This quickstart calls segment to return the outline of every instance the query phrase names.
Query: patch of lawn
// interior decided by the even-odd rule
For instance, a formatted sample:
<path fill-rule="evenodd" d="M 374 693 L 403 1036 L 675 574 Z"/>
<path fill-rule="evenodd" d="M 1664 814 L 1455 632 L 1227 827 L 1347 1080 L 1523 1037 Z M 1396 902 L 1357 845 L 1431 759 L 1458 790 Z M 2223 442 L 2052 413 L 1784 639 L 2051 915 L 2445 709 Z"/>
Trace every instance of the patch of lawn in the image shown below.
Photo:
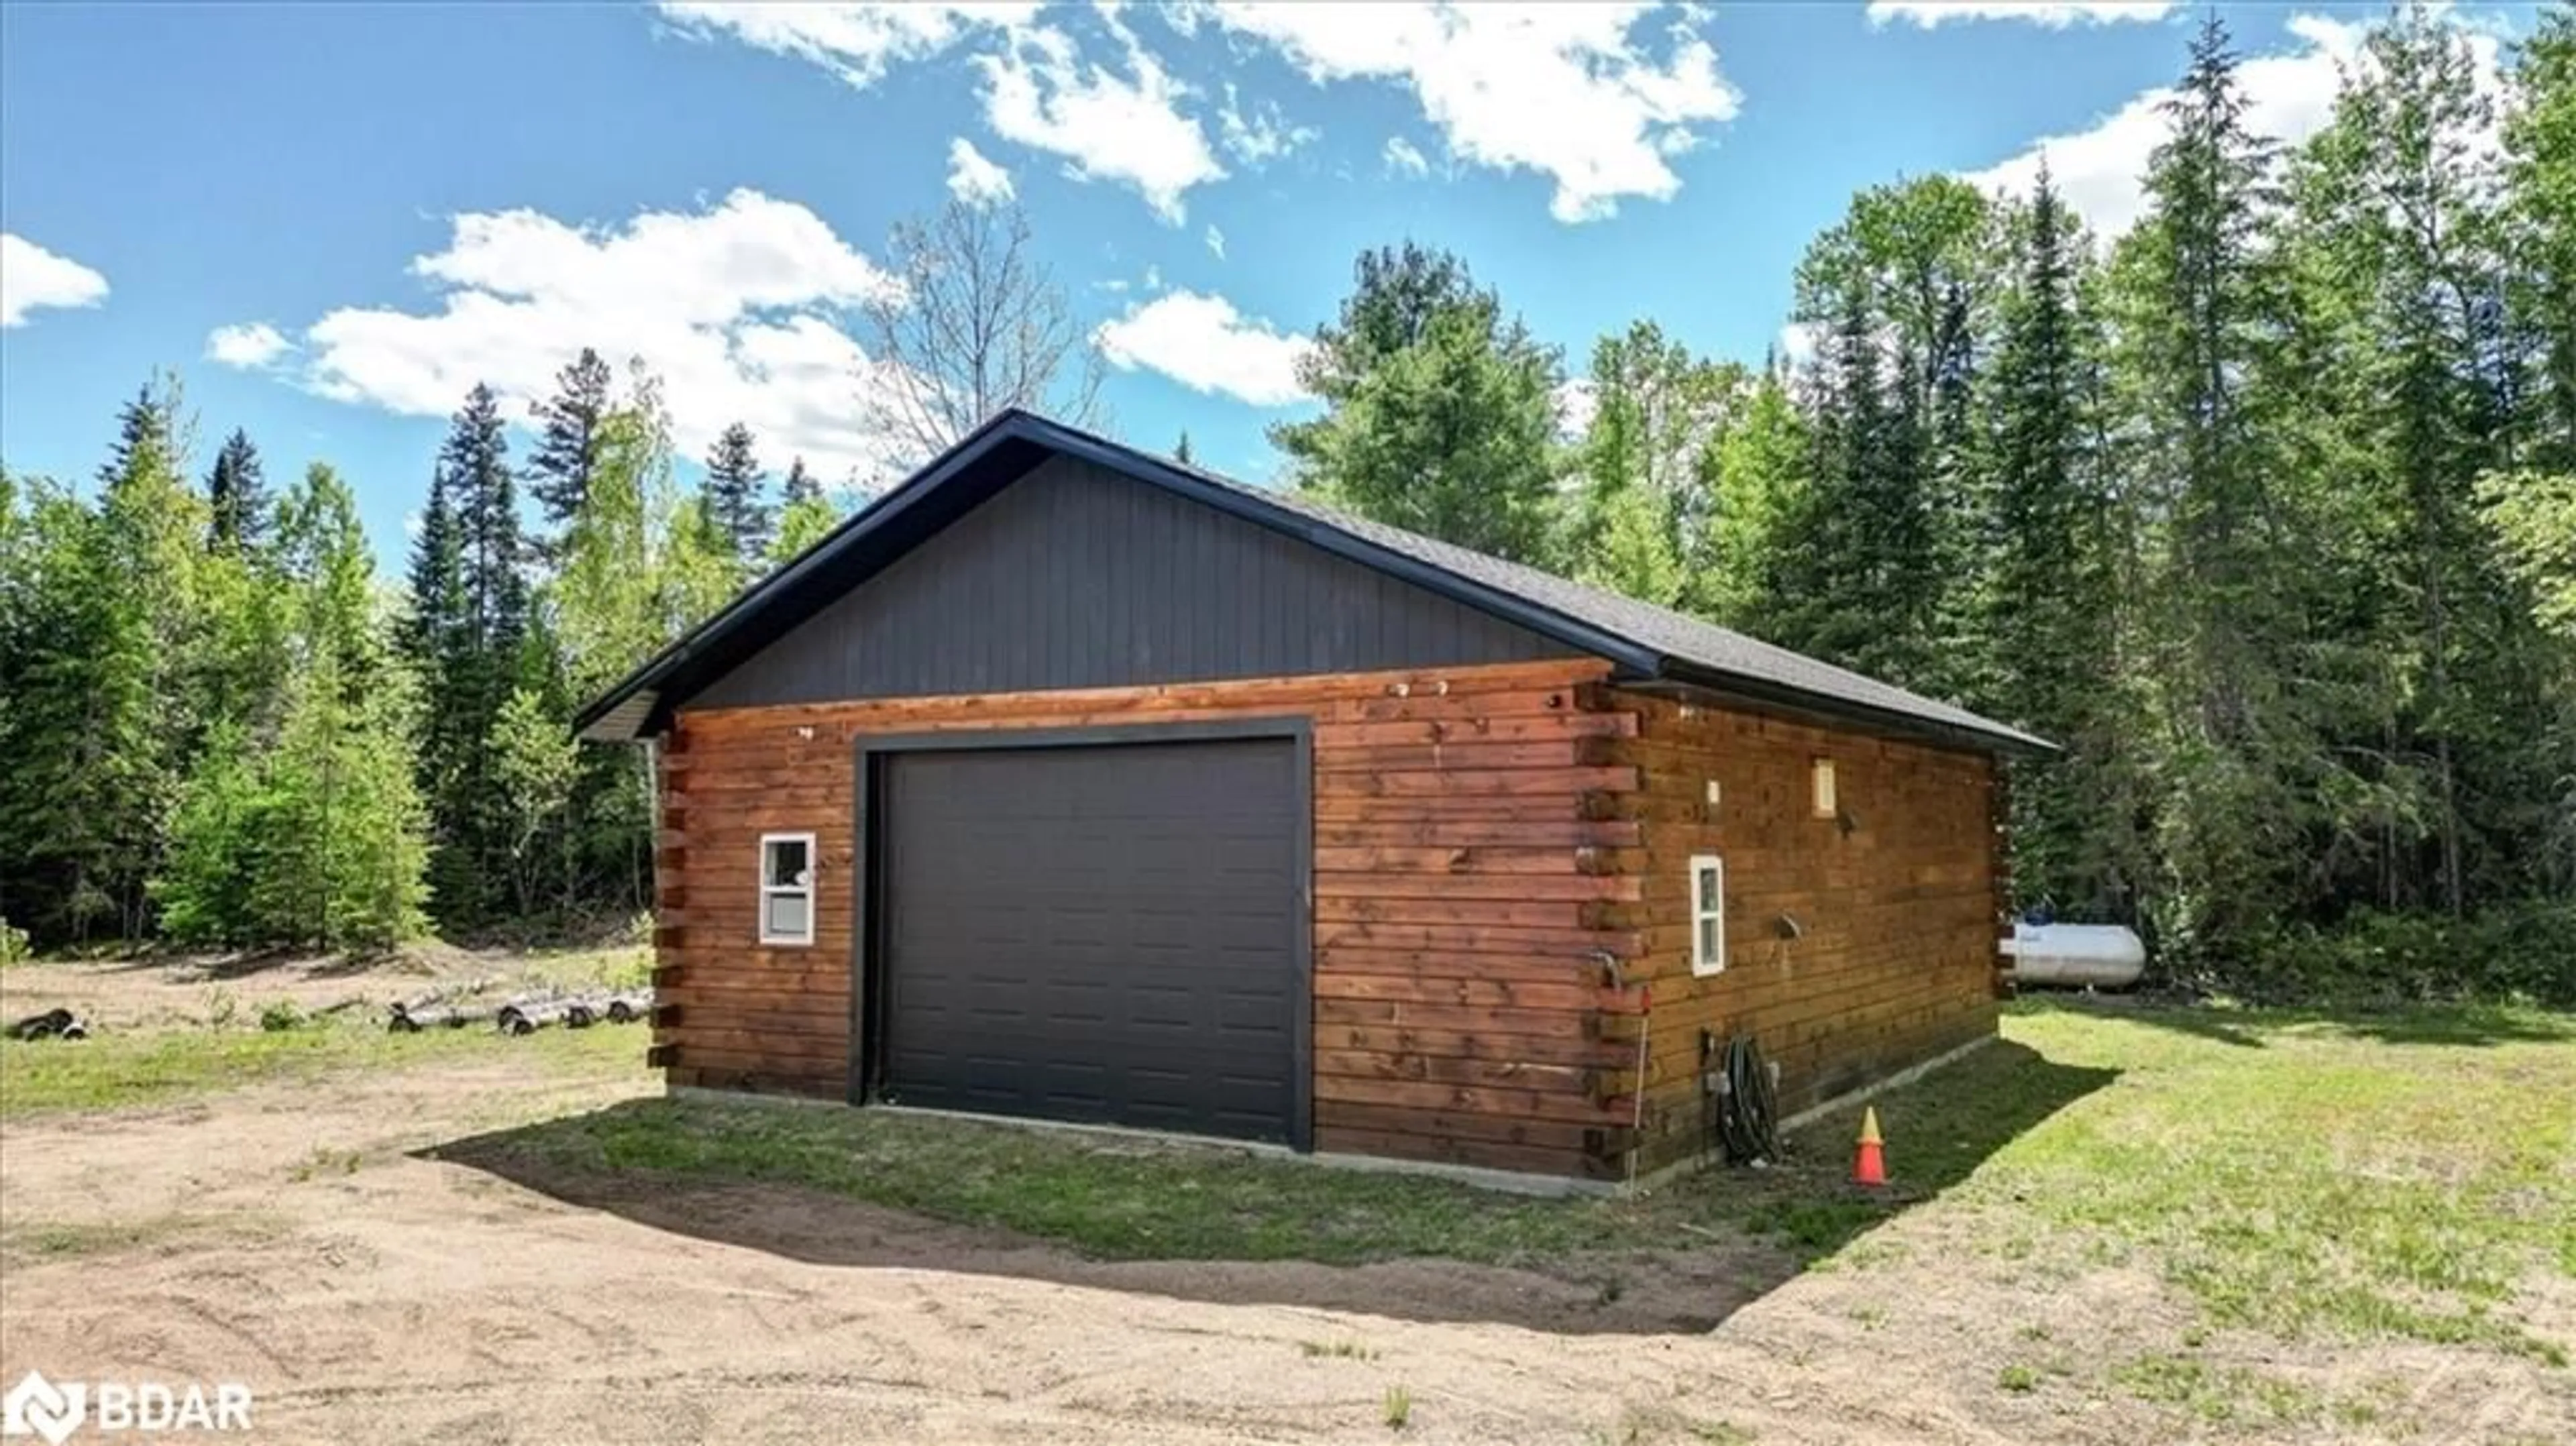
<path fill-rule="evenodd" d="M 357 1069 L 399 1068 L 412 1063 L 507 1051 L 533 1052 L 583 1073 L 638 1065 L 647 1040 L 641 1029 L 602 1026 L 582 1031 L 549 1030 L 527 1039 L 502 1039 L 487 1027 L 393 1035 L 376 1020 L 334 1017 L 274 1028 L 230 1027 L 104 1033 L 86 1040 L 0 1041 L 0 1118 L 153 1104 L 272 1080 L 312 1078 Z"/>
<path fill-rule="evenodd" d="M 1630 1233 L 1621 1222 L 1639 1207 L 1613 1199 L 1562 1200 L 1503 1195 L 1439 1178 L 1311 1166 L 1218 1147 L 1119 1139 L 916 1115 L 686 1099 L 633 1100 L 597 1113 L 516 1132 L 509 1144 L 556 1166 L 591 1172 L 641 1170 L 704 1178 L 794 1183 L 943 1220 L 1052 1239 L 1101 1259 L 1307 1259 L 1344 1263 L 1401 1256 L 1442 1256 L 1498 1263 L 1581 1250 Z"/>
<path fill-rule="evenodd" d="M 2186 1341 L 2223 1326 L 2288 1338 L 2401 1339 L 2474 1344 L 2561 1362 L 2567 1346 L 2528 1331 L 2515 1292 L 2537 1272 L 2576 1270 L 2576 1020 L 2529 1011 L 2437 1010 L 2342 1021 L 2301 1014 L 2085 1007 L 2033 1002 L 2009 1010 L 2002 1041 L 1877 1102 L 1895 1185 L 1866 1193 L 1845 1181 L 1856 1118 L 1828 1120 L 1789 1140 L 1789 1158 L 1769 1169 L 1696 1175 L 1635 1198 L 1531 1198 L 1423 1177 L 1328 1168 L 1225 1150 L 881 1112 L 683 1099 L 634 1101 L 479 1142 L 573 1173 L 647 1172 L 804 1186 L 944 1220 L 1052 1240 L 1093 1258 L 1362 1261 L 1415 1255 L 1598 1271 L 1627 1255 L 1765 1235 L 1806 1265 L 1864 1273 L 1909 1254 L 1909 1242 L 1872 1228 L 1933 1196 L 1974 1218 L 1993 1255 L 2043 1279 L 2120 1265 L 2154 1270 L 2202 1307 Z M 2245 1399 L 2242 1410 L 2276 1414 L 2259 1381 L 2167 1378 L 2186 1368 L 2142 1368 L 2133 1389 Z M 2034 1387 L 2058 1366 L 2033 1364 Z"/>
<path fill-rule="evenodd" d="M 2025 1002 L 2006 1028 L 2056 1061 L 2117 1069 L 2118 1082 L 2012 1142 L 1977 1173 L 1960 1198 L 2072 1232 L 2098 1257 L 2144 1262 L 2193 1296 L 2217 1324 L 2257 1328 L 2282 1337 L 2393 1338 L 2500 1346 L 2563 1365 L 2567 1344 L 2530 1336 L 2510 1309 L 2517 1284 L 2542 1270 L 2569 1273 L 2576 1232 L 2576 1021 L 2535 1011 L 2433 1010 L 2342 1020 L 2285 1012 L 2101 1010 Z"/>
<path fill-rule="evenodd" d="M 2140 1399 L 2182 1410 L 2213 1424 L 2243 1423 L 2282 1424 L 2312 1420 L 2324 1412 L 2323 1399 L 2304 1386 L 2243 1367 L 2218 1367 L 2183 1356 L 2150 1355 L 2128 1362 L 2113 1372 L 2113 1381 Z"/>

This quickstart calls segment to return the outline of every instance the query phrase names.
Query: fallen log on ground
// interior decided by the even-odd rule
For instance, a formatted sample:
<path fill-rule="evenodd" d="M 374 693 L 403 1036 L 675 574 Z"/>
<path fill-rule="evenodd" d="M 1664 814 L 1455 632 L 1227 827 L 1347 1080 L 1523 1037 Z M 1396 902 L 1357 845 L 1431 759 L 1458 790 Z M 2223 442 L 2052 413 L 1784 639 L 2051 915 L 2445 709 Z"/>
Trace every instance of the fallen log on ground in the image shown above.
<path fill-rule="evenodd" d="M 65 1030 L 81 1023 L 69 1009 L 57 1008 L 23 1018 L 9 1025 L 6 1030 L 8 1037 L 20 1040 L 30 1040 L 62 1035 Z"/>
<path fill-rule="evenodd" d="M 570 1001 L 558 1000 L 515 1002 L 502 1006 L 496 1015 L 496 1023 L 503 1033 L 522 1037 L 552 1025 L 565 1022 L 570 1011 Z"/>
<path fill-rule="evenodd" d="M 387 1026 L 391 1032 L 414 1033 L 430 1028 L 456 1028 L 493 1019 L 494 1011 L 477 1008 L 438 1006 L 413 1009 L 397 1004 Z"/>

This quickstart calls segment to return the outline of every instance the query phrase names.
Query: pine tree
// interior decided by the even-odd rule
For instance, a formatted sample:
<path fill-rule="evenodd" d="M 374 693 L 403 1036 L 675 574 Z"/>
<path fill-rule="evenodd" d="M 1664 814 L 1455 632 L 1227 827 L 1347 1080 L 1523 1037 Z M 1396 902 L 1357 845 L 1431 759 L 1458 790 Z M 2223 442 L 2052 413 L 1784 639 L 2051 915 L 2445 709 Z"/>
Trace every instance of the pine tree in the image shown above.
<path fill-rule="evenodd" d="M 611 405 L 612 372 L 596 351 L 585 346 L 576 360 L 558 372 L 555 395 L 531 408 L 539 433 L 528 462 L 529 490 L 546 528 L 538 551 L 551 557 L 562 546 L 562 535 L 579 511 L 594 477 L 598 461 L 600 423 Z"/>
<path fill-rule="evenodd" d="M 782 488 L 782 506 L 777 530 L 765 565 L 774 570 L 799 556 L 833 530 L 840 522 L 840 512 L 826 497 L 801 457 L 794 458 Z"/>
<path fill-rule="evenodd" d="M 1172 455 L 1175 461 L 1185 466 L 1194 465 L 1194 455 L 1191 440 L 1187 429 L 1182 429 Z"/>
<path fill-rule="evenodd" d="M 762 495 L 766 475 L 758 465 L 752 433 L 739 421 L 725 428 L 708 456 L 701 502 L 711 528 L 732 550 L 743 576 L 755 575 L 762 569 L 776 526 L 776 518 Z"/>
<path fill-rule="evenodd" d="M 1300 364 L 1301 381 L 1326 402 L 1324 417 L 1273 427 L 1271 440 L 1292 459 L 1300 485 L 1364 515 L 1501 557 L 1545 565 L 1554 550 L 1557 504 L 1551 451 L 1561 367 L 1556 352 L 1538 343 L 1490 290 L 1479 289 L 1457 258 L 1410 245 L 1363 254 L 1337 320 L 1318 329 L 1315 348 Z"/>
<path fill-rule="evenodd" d="M 236 429 L 225 442 L 207 479 L 207 499 L 213 516 L 208 540 L 209 550 L 238 552 L 259 547 L 268 527 L 271 504 L 263 478 L 259 455 L 244 431 Z"/>

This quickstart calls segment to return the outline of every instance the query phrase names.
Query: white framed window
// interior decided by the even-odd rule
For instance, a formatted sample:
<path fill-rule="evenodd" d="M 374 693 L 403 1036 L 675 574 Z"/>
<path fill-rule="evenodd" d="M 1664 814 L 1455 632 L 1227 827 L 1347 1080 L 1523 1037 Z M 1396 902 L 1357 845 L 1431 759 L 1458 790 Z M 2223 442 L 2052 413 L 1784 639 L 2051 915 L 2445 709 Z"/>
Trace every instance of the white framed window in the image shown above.
<path fill-rule="evenodd" d="M 763 945 L 810 945 L 814 942 L 815 906 L 815 835 L 811 833 L 765 833 L 760 839 L 759 940 Z"/>
<path fill-rule="evenodd" d="M 1819 818 L 1832 818 L 1838 815 L 1838 796 L 1834 759 L 1819 756 L 1811 760 L 1812 814 Z"/>
<path fill-rule="evenodd" d="M 1697 977 L 1722 973 L 1726 962 L 1724 878 L 1724 862 L 1718 855 L 1696 855 L 1691 858 L 1692 970 Z"/>

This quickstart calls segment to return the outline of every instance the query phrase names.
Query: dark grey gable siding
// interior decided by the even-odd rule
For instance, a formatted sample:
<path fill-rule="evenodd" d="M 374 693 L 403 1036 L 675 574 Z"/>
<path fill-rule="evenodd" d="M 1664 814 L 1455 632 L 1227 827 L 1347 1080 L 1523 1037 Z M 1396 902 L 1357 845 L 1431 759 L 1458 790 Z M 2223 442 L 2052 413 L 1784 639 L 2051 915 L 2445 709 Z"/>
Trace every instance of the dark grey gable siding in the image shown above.
<path fill-rule="evenodd" d="M 885 697 L 1026 691 L 1524 661 L 1573 655 L 1560 643 L 1288 536 L 1073 458 L 1056 456 L 700 691 L 685 707 L 739 707 Z"/>

